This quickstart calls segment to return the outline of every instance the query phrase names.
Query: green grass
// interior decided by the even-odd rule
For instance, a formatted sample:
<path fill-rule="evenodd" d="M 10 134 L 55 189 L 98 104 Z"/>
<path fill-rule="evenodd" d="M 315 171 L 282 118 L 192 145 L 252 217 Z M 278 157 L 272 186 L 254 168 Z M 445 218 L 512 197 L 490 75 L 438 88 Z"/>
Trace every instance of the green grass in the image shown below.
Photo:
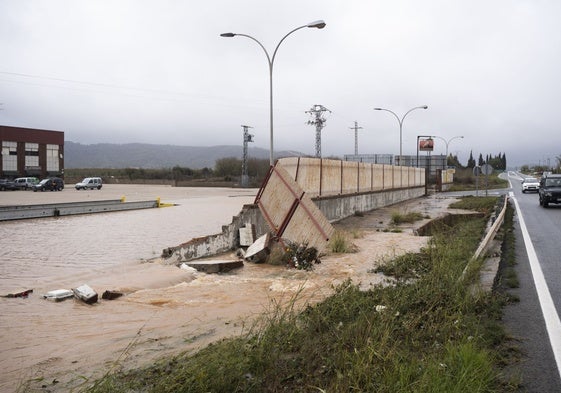
<path fill-rule="evenodd" d="M 449 205 L 450 208 L 461 209 L 474 210 L 486 214 L 490 214 L 496 208 L 495 201 L 498 199 L 495 197 L 483 197 L 468 196 L 461 198 L 461 200 L 453 203 Z"/>
<path fill-rule="evenodd" d="M 402 213 L 397 211 L 393 211 L 391 215 L 391 223 L 395 225 L 398 225 L 402 223 L 413 223 L 422 219 L 425 218 L 421 213 L 417 212 L 412 212 Z"/>
<path fill-rule="evenodd" d="M 507 180 L 504 180 L 498 177 L 499 173 L 493 173 L 486 178 L 486 176 L 482 175 L 477 179 L 473 174 L 473 170 L 470 168 L 466 168 L 462 169 L 456 169 L 456 173 L 454 175 L 454 181 L 451 187 L 448 191 L 456 191 L 475 190 L 477 189 L 482 190 L 486 190 L 486 180 L 487 182 L 487 189 L 493 189 L 508 188 L 509 184 Z"/>
<path fill-rule="evenodd" d="M 362 235 L 356 231 L 349 233 L 337 230 L 330 239 L 328 246 L 329 250 L 333 253 L 352 253 L 357 252 L 356 246 L 352 243 L 351 238 L 358 238 Z"/>
<path fill-rule="evenodd" d="M 302 312 L 294 309 L 295 300 L 286 305 L 273 304 L 262 320 L 244 335 L 215 343 L 193 355 L 185 354 L 165 359 L 147 368 L 110 375 L 96 382 L 88 391 L 93 392 L 377 392 L 385 393 L 436 392 L 501 392 L 509 389 L 501 379 L 497 349 L 506 338 L 499 321 L 504 298 L 489 294 L 473 295 L 468 287 L 474 276 L 459 280 L 464 268 L 477 246 L 487 219 L 475 216 L 433 235 L 427 247 L 417 254 L 409 254 L 388 262 L 380 268 L 391 282 L 363 291 L 350 280 L 335 288 L 334 294 L 320 303 L 308 305 Z M 488 199 L 488 210 L 492 211 L 494 202 Z"/>

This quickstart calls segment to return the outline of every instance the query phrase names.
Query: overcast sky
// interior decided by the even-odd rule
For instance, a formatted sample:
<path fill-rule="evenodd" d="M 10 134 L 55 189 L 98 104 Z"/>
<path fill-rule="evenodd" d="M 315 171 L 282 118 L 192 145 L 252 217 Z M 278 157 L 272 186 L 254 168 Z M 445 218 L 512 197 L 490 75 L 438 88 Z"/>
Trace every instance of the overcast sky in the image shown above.
<path fill-rule="evenodd" d="M 251 145 L 269 149 L 269 71 L 266 55 L 257 43 L 245 37 L 222 38 L 221 32 L 248 33 L 263 44 L 270 56 L 285 33 L 320 18 L 328 24 L 323 30 L 306 28 L 294 32 L 281 43 L 274 62 L 274 150 L 295 150 L 312 156 L 315 152 L 315 127 L 307 124 L 311 117 L 305 112 L 320 104 L 330 110 L 322 134 L 322 156 L 354 154 L 354 121 L 359 123 L 358 153 L 400 153 L 399 122 L 391 113 L 373 110 L 374 106 L 390 109 L 400 117 L 413 107 L 426 105 L 430 108 L 411 111 L 403 121 L 402 153 L 416 154 L 417 135 L 436 135 L 449 141 L 449 150 L 465 164 L 471 150 L 474 155 L 506 153 L 510 165 L 554 162 L 561 152 L 561 0 L 427 0 L 421 1 L 343 0 L 151 0 L 0 0 L 0 124 L 64 131 L 66 140 L 85 144 L 108 143 L 145 143 L 199 146 L 242 145 L 242 125 L 252 125 L 255 142 Z M 445 153 L 446 143 L 437 137 L 434 154 Z"/>

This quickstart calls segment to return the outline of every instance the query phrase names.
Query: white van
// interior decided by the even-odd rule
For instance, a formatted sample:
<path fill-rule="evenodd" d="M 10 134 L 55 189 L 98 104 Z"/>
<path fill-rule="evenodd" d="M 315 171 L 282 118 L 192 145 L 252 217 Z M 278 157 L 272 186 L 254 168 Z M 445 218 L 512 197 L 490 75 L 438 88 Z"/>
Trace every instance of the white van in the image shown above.
<path fill-rule="evenodd" d="M 36 177 L 20 177 L 22 178 L 17 178 L 13 181 L 18 189 L 24 189 L 26 190 L 32 188 L 32 186 L 40 182 L 39 181 Z"/>
<path fill-rule="evenodd" d="M 87 177 L 89 178 L 85 178 L 80 182 L 75 184 L 76 191 L 81 189 L 85 190 L 90 189 L 96 189 L 100 190 L 102 187 L 102 179 L 99 177 Z"/>

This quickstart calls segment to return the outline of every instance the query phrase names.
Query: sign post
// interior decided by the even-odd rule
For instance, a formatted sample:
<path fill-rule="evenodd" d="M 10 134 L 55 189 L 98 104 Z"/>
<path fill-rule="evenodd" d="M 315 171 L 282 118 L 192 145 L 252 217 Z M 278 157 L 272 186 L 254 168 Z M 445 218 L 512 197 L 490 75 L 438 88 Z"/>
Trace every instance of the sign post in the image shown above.
<path fill-rule="evenodd" d="M 493 167 L 489 164 L 483 164 L 481 168 L 482 173 L 485 174 L 486 184 L 486 186 L 485 195 L 488 196 L 488 175 L 492 174 L 493 172 Z"/>
<path fill-rule="evenodd" d="M 478 186 L 479 180 L 478 180 L 481 173 L 481 167 L 477 166 L 476 165 L 473 169 L 473 175 L 475 176 L 476 180 L 476 198 L 478 195 Z"/>

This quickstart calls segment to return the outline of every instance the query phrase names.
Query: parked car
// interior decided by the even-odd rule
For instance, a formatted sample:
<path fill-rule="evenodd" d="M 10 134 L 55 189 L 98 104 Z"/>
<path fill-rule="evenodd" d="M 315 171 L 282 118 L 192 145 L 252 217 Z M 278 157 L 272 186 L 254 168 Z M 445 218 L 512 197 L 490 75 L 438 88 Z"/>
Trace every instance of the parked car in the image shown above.
<path fill-rule="evenodd" d="M 76 191 L 81 189 L 85 190 L 90 189 L 96 189 L 100 190 L 102 187 L 102 179 L 99 177 L 87 177 L 89 178 L 85 178 L 80 182 L 75 184 Z"/>
<path fill-rule="evenodd" d="M 51 178 L 47 178 L 42 180 L 38 183 L 32 186 L 32 188 L 34 192 L 39 191 L 62 191 L 64 187 L 64 183 L 63 180 L 57 177 L 53 177 Z"/>
<path fill-rule="evenodd" d="M 0 191 L 11 190 L 17 190 L 17 188 L 14 182 L 8 179 L 0 179 Z"/>
<path fill-rule="evenodd" d="M 539 204 L 547 209 L 549 203 L 561 203 L 561 174 L 550 174 L 540 179 L 539 196 Z"/>
<path fill-rule="evenodd" d="M 28 189 L 32 188 L 32 186 L 40 182 L 39 181 L 36 177 L 22 177 L 20 178 L 15 178 L 14 182 L 17 188 L 21 190 L 22 189 L 28 190 Z"/>
<path fill-rule="evenodd" d="M 530 192 L 538 192 L 538 191 L 540 184 L 538 179 L 534 177 L 527 177 L 522 180 L 522 185 L 521 183 L 522 189 L 522 193 Z"/>

